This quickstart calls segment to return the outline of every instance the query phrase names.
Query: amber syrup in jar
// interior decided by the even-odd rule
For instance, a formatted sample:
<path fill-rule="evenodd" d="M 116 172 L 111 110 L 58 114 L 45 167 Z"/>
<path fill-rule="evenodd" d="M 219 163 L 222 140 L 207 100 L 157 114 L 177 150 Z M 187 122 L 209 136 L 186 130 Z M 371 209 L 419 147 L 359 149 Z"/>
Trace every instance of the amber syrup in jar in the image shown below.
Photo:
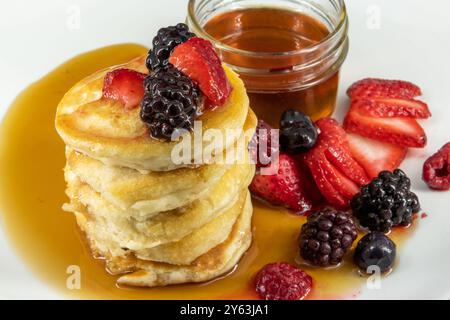
<path fill-rule="evenodd" d="M 243 54 L 226 51 L 220 52 L 222 58 L 226 63 L 240 68 L 244 71 L 239 72 L 246 85 L 251 107 L 261 119 L 276 127 L 283 111 L 289 108 L 301 110 L 310 116 L 314 120 L 331 115 L 335 107 L 338 86 L 339 70 L 329 73 L 326 78 L 318 78 L 313 85 L 300 86 L 303 79 L 309 76 L 300 70 L 293 72 L 295 66 L 300 65 L 310 58 L 305 54 L 299 55 L 289 53 L 298 52 L 320 43 L 329 35 L 330 31 L 325 24 L 313 17 L 303 13 L 280 8 L 264 7 L 257 7 L 233 10 L 217 14 L 203 25 L 203 30 L 212 37 L 221 43 L 233 48 L 254 53 L 262 53 L 262 56 L 254 58 Z M 245 72 L 246 68 L 266 70 L 268 74 L 261 74 L 250 72 Z M 323 50 L 313 50 L 309 55 L 320 55 Z M 312 72 L 309 67 L 307 72 Z M 288 53 L 287 57 L 282 55 Z"/>

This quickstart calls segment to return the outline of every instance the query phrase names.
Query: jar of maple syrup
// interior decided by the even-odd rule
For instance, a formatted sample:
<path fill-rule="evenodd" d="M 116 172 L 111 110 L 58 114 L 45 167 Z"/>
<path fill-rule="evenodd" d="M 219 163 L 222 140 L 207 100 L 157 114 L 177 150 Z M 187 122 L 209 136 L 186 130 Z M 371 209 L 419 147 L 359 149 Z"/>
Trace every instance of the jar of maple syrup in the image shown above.
<path fill-rule="evenodd" d="M 303 111 L 315 120 L 332 114 L 335 108 L 340 68 L 348 53 L 348 21 L 343 0 L 261 0 L 257 1 L 247 0 L 190 0 L 188 10 L 187 22 L 191 30 L 199 36 L 210 40 L 215 46 L 218 53 L 223 61 L 240 75 L 246 86 L 252 108 L 258 116 L 273 126 L 277 127 L 281 113 L 288 108 L 294 108 Z"/>

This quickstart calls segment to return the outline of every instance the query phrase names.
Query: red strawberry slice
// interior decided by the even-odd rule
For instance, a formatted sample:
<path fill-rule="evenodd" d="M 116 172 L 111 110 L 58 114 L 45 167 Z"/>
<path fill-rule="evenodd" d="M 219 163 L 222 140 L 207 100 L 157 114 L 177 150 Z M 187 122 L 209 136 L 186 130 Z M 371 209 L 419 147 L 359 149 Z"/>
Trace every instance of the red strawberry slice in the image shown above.
<path fill-rule="evenodd" d="M 146 75 L 133 70 L 122 68 L 124 69 L 117 69 L 107 73 L 104 79 L 103 92 L 103 97 L 117 100 L 124 104 L 125 109 L 132 109 L 138 106 L 143 98 L 144 94 L 144 89 L 143 82 L 146 76 Z"/>
<path fill-rule="evenodd" d="M 322 147 L 323 152 L 328 160 L 345 175 L 358 185 L 361 186 L 368 183 L 369 181 L 364 168 L 359 165 L 351 155 L 345 130 L 338 124 L 336 120 L 329 118 L 323 118 L 316 122 L 316 124 L 321 131 L 317 145 Z"/>
<path fill-rule="evenodd" d="M 364 169 L 353 157 L 351 153 L 350 149 L 344 151 L 344 149 L 334 146 L 329 146 L 328 148 L 324 149 L 324 153 L 327 159 L 337 168 L 352 181 L 357 185 L 361 186 L 366 184 L 370 182 L 366 173 Z"/>
<path fill-rule="evenodd" d="M 320 149 L 314 149 L 309 151 L 304 155 L 304 159 L 305 163 L 309 168 L 317 186 L 320 191 L 327 201 L 329 203 L 333 205 L 337 208 L 344 208 L 348 207 L 349 201 L 344 197 L 341 194 L 332 184 L 327 176 L 324 166 L 323 162 L 328 162 L 325 158 L 320 155 Z"/>
<path fill-rule="evenodd" d="M 352 105 L 368 115 L 376 117 L 408 117 L 425 119 L 430 117 L 431 115 L 427 104 L 421 101 L 410 99 L 382 98 L 373 98 L 369 99 L 365 98 L 359 99 L 352 100 Z"/>
<path fill-rule="evenodd" d="M 406 156 L 407 148 L 367 138 L 356 134 L 348 133 L 348 139 L 351 152 L 353 156 L 365 170 L 371 179 L 376 177 L 382 171 L 386 170 L 391 172 L 399 166 Z"/>
<path fill-rule="evenodd" d="M 406 147 L 415 147 L 420 148 L 426 146 L 427 138 L 425 132 L 415 119 L 409 118 L 401 118 L 397 117 L 393 118 L 379 118 L 366 115 L 363 110 L 361 110 L 357 107 L 353 106 L 347 114 L 344 123 L 344 127 L 348 132 L 357 133 L 366 137 Z"/>
<path fill-rule="evenodd" d="M 194 37 L 176 47 L 169 58 L 169 62 L 182 72 L 192 79 L 197 82 L 202 92 L 214 106 L 220 106 L 224 104 L 229 96 L 232 89 L 221 63 L 220 59 L 214 50 L 213 45 L 208 41 L 199 37 Z"/>
<path fill-rule="evenodd" d="M 398 98 L 411 99 L 422 94 L 421 89 L 417 86 L 409 82 L 398 80 L 391 80 L 368 78 L 359 81 L 353 84 L 347 91 L 347 95 L 352 99 L 356 98 L 371 97 L 383 97 Z"/>
<path fill-rule="evenodd" d="M 347 208 L 354 195 L 360 191 L 359 187 L 369 182 L 369 180 L 363 167 L 357 162 L 352 157 L 345 130 L 333 119 L 329 118 L 325 118 L 315 122 L 320 131 L 318 139 L 314 148 L 305 153 L 303 157 L 312 174 L 317 186 L 322 194 L 330 204 L 340 208 Z"/>
<path fill-rule="evenodd" d="M 260 197 L 269 202 L 275 205 L 282 205 L 294 211 L 299 214 L 305 213 L 306 211 L 311 210 L 314 203 L 307 195 L 304 182 L 307 176 L 300 171 L 294 158 L 288 154 L 280 153 L 278 167 L 278 173 L 274 175 L 262 175 L 259 173 L 256 174 L 250 186 L 250 191 L 256 196 Z"/>
<path fill-rule="evenodd" d="M 301 180 L 301 184 L 306 195 L 313 205 L 317 205 L 323 202 L 323 198 L 321 193 L 316 184 L 311 172 L 306 164 L 303 159 L 303 156 L 296 156 L 297 167 L 300 173 Z"/>
<path fill-rule="evenodd" d="M 331 184 L 338 193 L 344 198 L 350 200 L 355 194 L 359 192 L 359 188 L 356 184 L 341 173 L 340 173 L 338 169 L 331 164 L 324 154 L 318 155 L 319 159 L 318 166 L 320 166 L 326 178 Z"/>

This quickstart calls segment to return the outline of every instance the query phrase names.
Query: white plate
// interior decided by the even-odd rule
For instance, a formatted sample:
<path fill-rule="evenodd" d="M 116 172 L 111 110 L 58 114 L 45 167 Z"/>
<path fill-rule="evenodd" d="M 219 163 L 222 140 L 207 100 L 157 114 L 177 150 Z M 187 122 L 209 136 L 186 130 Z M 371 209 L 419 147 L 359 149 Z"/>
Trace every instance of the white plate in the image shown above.
<path fill-rule="evenodd" d="M 412 179 L 414 187 L 429 218 L 420 220 L 418 230 L 402 249 L 400 265 L 393 274 L 382 280 L 380 289 L 363 288 L 359 298 L 378 299 L 450 299 L 450 231 L 450 192 L 434 192 L 429 190 L 420 179 L 422 162 L 450 139 L 450 22 L 448 15 L 450 4 L 448 0 L 425 1 L 421 0 L 359 0 L 347 2 L 350 19 L 351 50 L 342 72 L 339 109 L 345 108 L 344 90 L 353 82 L 368 76 L 405 79 L 419 84 L 423 89 L 425 101 L 429 103 L 433 117 L 423 123 L 429 138 L 427 149 L 410 152 L 402 167 Z M 149 46 L 152 38 L 159 27 L 185 21 L 187 1 L 167 0 L 162 1 L 132 0 L 127 1 L 49 0 L 33 1 L 17 0 L 4 2 L 0 11 L 0 118 L 4 115 L 8 106 L 19 92 L 32 82 L 40 78 L 61 63 L 79 53 L 114 43 L 135 42 Z M 63 298 L 29 272 L 10 247 L 4 233 L 0 228 L 0 298 Z"/>

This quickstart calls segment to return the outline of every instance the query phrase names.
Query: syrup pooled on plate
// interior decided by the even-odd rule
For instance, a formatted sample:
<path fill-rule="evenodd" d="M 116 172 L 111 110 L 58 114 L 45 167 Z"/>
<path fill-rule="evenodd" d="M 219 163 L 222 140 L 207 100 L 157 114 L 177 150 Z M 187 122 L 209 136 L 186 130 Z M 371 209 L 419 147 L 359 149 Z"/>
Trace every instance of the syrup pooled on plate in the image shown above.
<path fill-rule="evenodd" d="M 234 10 L 219 14 L 208 21 L 203 27 L 206 32 L 222 43 L 231 47 L 256 53 L 289 53 L 317 44 L 328 36 L 330 32 L 326 26 L 320 21 L 303 13 L 282 9 L 266 7 Z M 306 113 L 314 120 L 331 115 L 335 107 L 339 76 L 338 72 L 314 85 L 300 90 L 293 88 L 276 92 L 271 87 L 281 85 L 289 81 L 300 81 L 306 74 L 286 72 L 279 75 L 271 75 L 261 79 L 242 73 L 241 76 L 246 84 L 251 107 L 259 117 L 274 127 L 278 127 L 278 120 L 285 109 L 297 109 Z M 274 69 L 274 64 L 281 63 L 277 68 L 282 68 L 288 71 L 295 65 L 304 62 L 305 56 L 286 58 L 277 61 L 273 58 L 256 58 L 224 52 L 222 58 L 227 64 L 260 69 Z M 254 86 L 260 87 L 255 91 Z M 284 65 L 288 62 L 292 65 Z"/>
<path fill-rule="evenodd" d="M 232 273 L 208 283 L 172 286 L 148 289 L 116 286 L 116 277 L 105 272 L 103 261 L 93 258 L 77 226 L 73 215 L 63 211 L 60 206 L 67 201 L 63 172 L 65 160 L 63 143 L 54 129 L 54 118 L 57 105 L 67 90 L 80 80 L 102 68 L 126 62 L 138 56 L 146 54 L 148 49 L 139 45 L 123 44 L 98 49 L 78 56 L 66 62 L 22 92 L 12 104 L 0 127 L 0 175 L 2 179 L 0 186 L 0 211 L 5 231 L 13 247 L 26 264 L 39 278 L 62 294 L 74 298 L 133 299 L 257 299 L 253 284 L 254 275 L 267 263 L 283 261 L 295 264 L 297 253 L 297 239 L 300 229 L 306 218 L 293 215 L 286 210 L 267 206 L 254 199 L 254 216 L 253 220 L 254 238 L 252 246 Z M 356 268 L 351 261 L 351 251 L 342 265 L 334 270 L 300 266 L 313 277 L 314 285 L 308 299 L 331 298 L 350 298 L 359 292 L 367 278 L 359 276 Z M 415 228 L 394 230 L 391 236 L 398 246 Z M 74 270 L 80 272 L 80 288 L 66 285 L 73 280 Z"/>

